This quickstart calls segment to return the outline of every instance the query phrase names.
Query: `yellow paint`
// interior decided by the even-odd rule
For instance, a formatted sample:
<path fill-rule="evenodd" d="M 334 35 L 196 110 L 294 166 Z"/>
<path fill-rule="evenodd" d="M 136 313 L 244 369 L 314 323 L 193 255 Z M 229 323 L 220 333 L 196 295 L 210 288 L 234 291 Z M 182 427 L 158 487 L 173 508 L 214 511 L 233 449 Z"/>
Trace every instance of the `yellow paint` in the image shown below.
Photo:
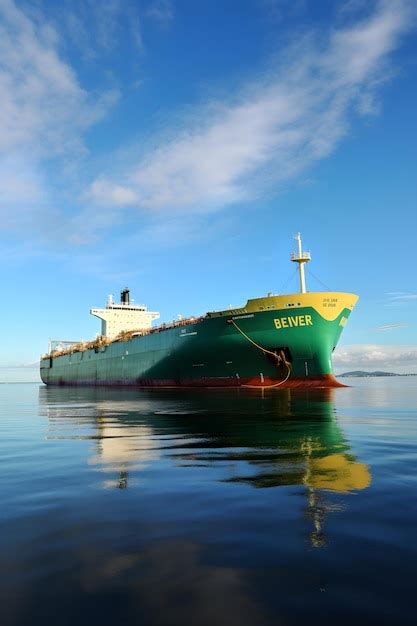
<path fill-rule="evenodd" d="M 263 297 L 248 300 L 246 306 L 235 309 L 216 312 L 209 314 L 212 316 L 222 316 L 231 315 L 235 316 L 265 311 L 284 311 L 289 313 L 296 312 L 297 308 L 311 307 L 324 319 L 328 321 L 334 321 L 345 308 L 353 309 L 358 300 L 358 296 L 352 293 L 330 292 L 309 292 L 284 295 Z"/>
<path fill-rule="evenodd" d="M 369 487 L 371 480 L 371 476 L 367 465 L 363 463 L 359 463 L 350 459 L 347 455 L 337 453 L 321 458 L 309 459 L 309 471 L 305 482 L 311 487 L 331 490 L 344 493 L 354 490 L 360 490 Z"/>
<path fill-rule="evenodd" d="M 313 324 L 312 317 L 309 315 L 299 315 L 295 316 L 291 316 L 274 319 L 274 323 L 277 330 L 284 328 L 288 328 L 306 326 L 312 326 Z"/>

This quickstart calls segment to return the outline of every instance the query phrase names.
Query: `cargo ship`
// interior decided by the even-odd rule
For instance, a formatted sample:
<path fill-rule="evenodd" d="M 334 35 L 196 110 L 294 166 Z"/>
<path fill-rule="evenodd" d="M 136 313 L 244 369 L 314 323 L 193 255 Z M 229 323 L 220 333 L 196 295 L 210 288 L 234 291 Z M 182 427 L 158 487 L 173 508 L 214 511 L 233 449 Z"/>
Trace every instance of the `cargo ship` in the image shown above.
<path fill-rule="evenodd" d="M 91 309 L 90 313 L 101 320 L 101 334 L 92 342 L 50 341 L 48 352 L 40 358 L 40 377 L 46 385 L 74 385 L 160 387 L 327 387 L 344 386 L 333 376 L 332 353 L 359 297 L 355 294 L 339 292 L 307 292 L 304 267 L 311 259 L 310 253 L 303 251 L 300 233 L 296 234 L 297 248 L 290 260 L 298 265 L 300 291 L 296 293 L 261 297 L 249 299 L 243 307 L 208 312 L 204 315 L 153 326 L 153 322 L 159 318 L 159 313 L 148 311 L 147 306 L 131 303 L 129 290 L 123 288 L 119 304 L 110 295 L 106 307 Z"/>

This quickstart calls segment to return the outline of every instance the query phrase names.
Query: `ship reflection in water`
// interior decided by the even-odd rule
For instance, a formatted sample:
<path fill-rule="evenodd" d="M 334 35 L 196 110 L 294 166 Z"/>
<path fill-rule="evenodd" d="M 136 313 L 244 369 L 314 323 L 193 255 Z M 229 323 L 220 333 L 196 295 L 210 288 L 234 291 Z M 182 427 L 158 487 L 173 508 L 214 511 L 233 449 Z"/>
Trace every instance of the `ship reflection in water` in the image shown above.
<path fill-rule="evenodd" d="M 1 626 L 80 626 L 130 624 L 153 626 L 298 626 L 302 623 L 345 626 L 365 623 L 374 626 L 415 624 L 416 541 L 415 462 L 417 447 L 417 392 L 412 378 L 362 380 L 347 389 L 309 390 L 291 389 L 153 390 L 40 387 L 32 385 L 0 385 L 0 423 L 3 471 L 0 475 L 1 514 L 0 521 Z"/>
<path fill-rule="evenodd" d="M 348 503 L 329 500 L 328 495 L 332 492 L 343 494 L 366 489 L 372 482 L 368 466 L 355 458 L 343 433 L 338 425 L 333 400 L 334 389 L 307 391 L 289 389 L 271 392 L 234 390 L 204 392 L 200 390 L 150 391 L 41 387 L 39 394 L 41 413 L 48 417 L 47 439 L 77 438 L 91 441 L 87 463 L 105 477 L 98 480 L 102 487 L 125 489 L 129 487 L 152 489 L 152 468 L 158 468 L 158 474 L 165 473 L 166 490 L 171 492 L 177 472 L 180 485 L 201 480 L 205 482 L 214 480 L 226 485 L 241 484 L 260 489 L 300 487 L 305 501 L 301 511 L 304 517 L 311 520 L 309 538 L 311 545 L 318 548 L 326 545 L 325 524 L 328 514 L 342 513 Z M 163 491 L 159 477 L 157 490 Z"/>
<path fill-rule="evenodd" d="M 158 448 L 158 443 L 153 437 L 153 431 L 151 427 L 141 424 L 134 426 L 125 425 L 109 424 L 105 417 L 97 417 L 97 445 L 94 453 L 89 460 L 90 465 L 96 465 L 106 474 L 118 476 L 103 481 L 103 486 L 109 488 L 116 487 L 124 490 L 128 485 L 129 471 L 139 472 L 146 468 L 147 464 L 160 458 L 160 452 Z"/>

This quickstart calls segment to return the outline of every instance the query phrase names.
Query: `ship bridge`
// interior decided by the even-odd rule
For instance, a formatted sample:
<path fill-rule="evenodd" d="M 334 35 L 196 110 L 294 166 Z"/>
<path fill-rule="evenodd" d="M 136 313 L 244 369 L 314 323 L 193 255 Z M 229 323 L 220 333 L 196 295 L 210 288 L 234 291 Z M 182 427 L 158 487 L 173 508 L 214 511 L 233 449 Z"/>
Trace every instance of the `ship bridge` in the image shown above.
<path fill-rule="evenodd" d="M 90 313 L 102 320 L 101 334 L 109 339 L 113 339 L 123 332 L 137 330 L 145 330 L 151 328 L 153 320 L 159 319 L 161 313 L 148 311 L 146 306 L 142 304 L 134 304 L 130 299 L 130 290 L 126 288 L 121 291 L 120 299 L 120 303 L 114 303 L 112 295 L 109 295 L 107 303 L 105 308 L 94 308 L 90 310 Z"/>

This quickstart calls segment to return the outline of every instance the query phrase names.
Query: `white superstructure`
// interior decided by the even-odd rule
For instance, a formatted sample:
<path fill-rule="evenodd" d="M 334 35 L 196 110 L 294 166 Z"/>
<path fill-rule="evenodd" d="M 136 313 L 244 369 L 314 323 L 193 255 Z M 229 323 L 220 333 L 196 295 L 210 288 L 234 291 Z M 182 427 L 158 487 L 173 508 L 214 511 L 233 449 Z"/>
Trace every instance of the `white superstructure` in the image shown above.
<path fill-rule="evenodd" d="M 142 305 L 135 305 L 130 302 L 129 289 L 124 289 L 121 293 L 121 302 L 116 304 L 113 300 L 113 296 L 109 296 L 106 308 L 101 309 L 95 308 L 91 309 L 90 313 L 102 320 L 102 325 L 101 334 L 106 337 L 112 339 L 118 336 L 121 332 L 137 330 L 142 330 L 151 328 L 153 320 L 159 319 L 160 315 L 159 312 L 152 312 L 148 311 L 146 306 Z"/>

